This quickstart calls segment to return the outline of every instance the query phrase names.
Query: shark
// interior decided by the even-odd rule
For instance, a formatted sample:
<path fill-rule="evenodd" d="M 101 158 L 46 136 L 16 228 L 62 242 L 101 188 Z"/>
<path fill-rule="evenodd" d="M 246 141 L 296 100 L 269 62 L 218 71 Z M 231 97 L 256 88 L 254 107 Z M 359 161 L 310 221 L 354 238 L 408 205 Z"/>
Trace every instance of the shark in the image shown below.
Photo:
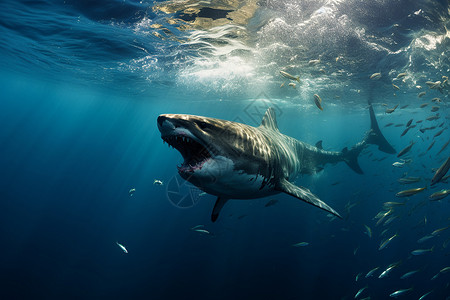
<path fill-rule="evenodd" d="M 339 151 L 329 151 L 322 148 L 322 141 L 312 145 L 283 134 L 279 131 L 274 108 L 268 108 L 263 117 L 260 125 L 256 127 L 236 122 L 207 117 L 184 114 L 163 114 L 158 116 L 157 123 L 163 142 L 179 151 L 185 161 L 177 167 L 180 176 L 205 192 L 217 197 L 211 216 L 211 222 L 216 221 L 222 208 L 231 199 L 254 199 L 284 193 L 324 210 L 340 218 L 340 214 L 308 189 L 295 184 L 297 177 L 304 174 L 313 174 L 322 170 L 326 164 L 344 162 L 354 171 L 359 174 L 364 174 L 358 162 L 358 157 L 362 150 L 370 144 L 376 145 L 380 151 L 391 154 L 397 153 L 383 135 L 378 125 L 373 107 L 369 104 L 371 125 L 361 141 L 350 148 L 346 147 Z"/>

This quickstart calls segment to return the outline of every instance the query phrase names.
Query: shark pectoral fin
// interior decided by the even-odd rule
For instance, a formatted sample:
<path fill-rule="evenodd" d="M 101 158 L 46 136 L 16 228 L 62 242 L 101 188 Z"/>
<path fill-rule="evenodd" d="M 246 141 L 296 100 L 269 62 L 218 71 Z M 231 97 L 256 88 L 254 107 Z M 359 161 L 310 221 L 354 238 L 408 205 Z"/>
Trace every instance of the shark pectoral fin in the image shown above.
<path fill-rule="evenodd" d="M 285 179 L 282 179 L 278 184 L 275 189 L 297 198 L 315 206 L 320 208 L 333 214 L 340 218 L 343 218 L 336 211 L 324 202 L 320 200 L 317 196 L 310 192 L 308 189 L 299 187 L 291 183 Z"/>
<path fill-rule="evenodd" d="M 218 217 L 221 210 L 225 204 L 229 199 L 225 198 L 222 198 L 219 196 L 216 201 L 211 215 L 211 221 L 214 222 L 216 221 Z"/>

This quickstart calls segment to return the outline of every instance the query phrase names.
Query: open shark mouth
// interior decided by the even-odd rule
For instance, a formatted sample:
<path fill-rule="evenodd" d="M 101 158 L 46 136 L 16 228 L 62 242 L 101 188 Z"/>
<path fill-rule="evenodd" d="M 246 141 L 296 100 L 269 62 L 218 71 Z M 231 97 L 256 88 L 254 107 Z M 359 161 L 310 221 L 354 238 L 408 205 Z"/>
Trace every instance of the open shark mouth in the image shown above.
<path fill-rule="evenodd" d="M 171 146 L 180 152 L 184 159 L 184 161 L 181 166 L 177 166 L 179 173 L 193 173 L 198 170 L 200 170 L 203 166 L 212 156 L 205 146 L 200 143 L 192 138 L 186 136 L 176 135 L 172 135 L 168 136 L 162 137 L 163 141 L 168 143 L 169 147 Z"/>

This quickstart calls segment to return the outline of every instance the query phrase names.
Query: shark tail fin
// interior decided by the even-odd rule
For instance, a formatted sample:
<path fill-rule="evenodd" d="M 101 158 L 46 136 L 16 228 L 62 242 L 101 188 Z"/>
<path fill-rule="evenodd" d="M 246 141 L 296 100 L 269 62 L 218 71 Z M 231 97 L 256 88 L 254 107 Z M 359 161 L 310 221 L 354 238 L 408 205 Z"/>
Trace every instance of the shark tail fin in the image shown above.
<path fill-rule="evenodd" d="M 383 152 L 391 154 L 395 154 L 396 150 L 392 147 L 383 135 L 378 125 L 374 111 L 371 103 L 369 103 L 369 108 L 371 123 L 371 128 L 367 135 L 366 134 L 365 142 L 369 144 L 372 144 L 377 145 L 379 150 Z"/>
<path fill-rule="evenodd" d="M 358 162 L 358 157 L 360 153 L 364 147 L 352 147 L 349 151 L 346 146 L 342 151 L 343 156 L 346 163 L 352 170 L 359 174 L 363 174 L 363 171 L 360 166 Z"/>

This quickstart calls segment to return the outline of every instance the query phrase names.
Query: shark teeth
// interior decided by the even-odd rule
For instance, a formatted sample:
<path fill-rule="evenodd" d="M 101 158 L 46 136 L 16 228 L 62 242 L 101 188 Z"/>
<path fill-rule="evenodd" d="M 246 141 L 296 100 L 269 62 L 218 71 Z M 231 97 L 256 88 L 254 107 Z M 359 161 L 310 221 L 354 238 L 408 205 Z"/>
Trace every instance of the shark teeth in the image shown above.
<path fill-rule="evenodd" d="M 200 143 L 193 139 L 187 136 L 177 135 L 172 135 L 163 137 L 162 136 L 163 142 L 167 142 L 168 146 L 174 148 L 180 152 L 184 159 L 184 161 L 182 165 L 178 167 L 179 172 L 185 172 L 192 173 L 202 168 L 205 162 L 212 156 L 208 149 Z"/>

